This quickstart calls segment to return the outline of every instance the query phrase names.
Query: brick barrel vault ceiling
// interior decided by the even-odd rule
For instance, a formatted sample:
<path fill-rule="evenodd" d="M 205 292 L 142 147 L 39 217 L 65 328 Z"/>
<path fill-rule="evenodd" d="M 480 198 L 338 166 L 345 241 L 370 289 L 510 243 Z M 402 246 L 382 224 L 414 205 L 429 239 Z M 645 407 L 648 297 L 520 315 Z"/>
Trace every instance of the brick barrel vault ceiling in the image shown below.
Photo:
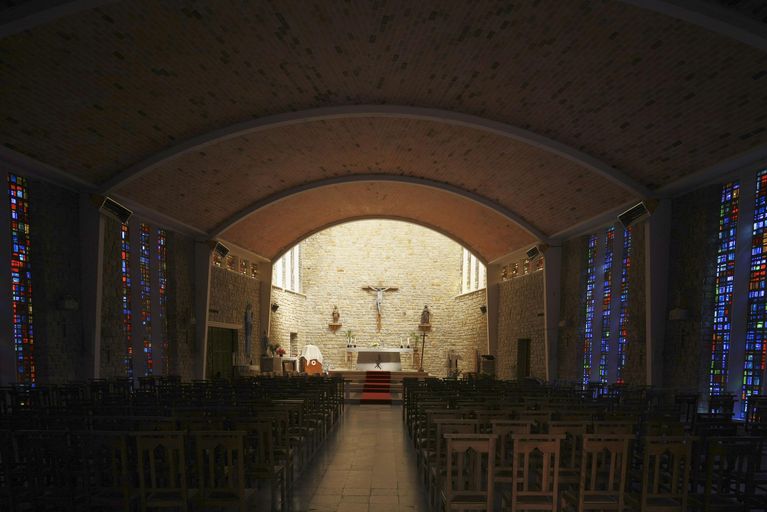
<path fill-rule="evenodd" d="M 449 192 L 410 184 L 386 182 L 369 183 L 357 182 L 316 188 L 289 199 L 274 203 L 255 212 L 223 233 L 221 237 L 224 241 L 230 241 L 272 259 L 312 233 L 335 224 L 359 218 L 393 218 L 412 221 L 437 230 L 455 239 L 489 262 L 510 252 L 535 242 L 535 238 L 495 211 Z"/>
<path fill-rule="evenodd" d="M 0 40 L 0 143 L 93 182 L 101 182 L 117 172 L 184 139 L 256 117 L 323 106 L 359 104 L 401 104 L 463 112 L 525 128 L 580 149 L 619 168 L 650 187 L 657 187 L 767 142 L 767 54 L 674 18 L 612 0 L 512 2 L 448 0 L 441 2 L 330 2 L 310 5 L 303 1 L 182 3 L 138 0 L 116 2 L 64 18 Z"/>
<path fill-rule="evenodd" d="M 317 121 L 276 128 L 223 141 L 173 159 L 118 189 L 119 194 L 207 231 L 253 203 L 281 191 L 325 179 L 361 174 L 381 174 L 416 177 L 449 184 L 480 195 L 518 214 L 546 233 L 551 234 L 625 203 L 633 197 L 624 189 L 570 161 L 524 143 L 478 130 L 432 121 L 374 117 Z"/>

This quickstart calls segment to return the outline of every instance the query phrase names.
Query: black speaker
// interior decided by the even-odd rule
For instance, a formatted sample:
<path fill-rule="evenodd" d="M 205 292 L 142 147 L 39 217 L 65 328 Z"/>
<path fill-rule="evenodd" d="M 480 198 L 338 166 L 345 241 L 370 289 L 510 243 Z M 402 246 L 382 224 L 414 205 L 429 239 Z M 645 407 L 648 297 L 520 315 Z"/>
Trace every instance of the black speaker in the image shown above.
<path fill-rule="evenodd" d="M 229 248 L 220 242 L 216 242 L 213 249 L 215 253 L 221 257 L 221 258 L 225 258 L 229 253 L 230 252 Z"/>
<path fill-rule="evenodd" d="M 540 256 L 542 256 L 548 247 L 548 245 L 544 244 L 539 244 L 535 246 L 526 251 L 526 256 L 528 260 L 533 260 Z"/>
<path fill-rule="evenodd" d="M 644 220 L 650 217 L 657 204 L 657 202 L 650 200 L 646 200 L 640 202 L 619 215 L 618 214 L 618 219 L 625 229 Z"/>
<path fill-rule="evenodd" d="M 127 223 L 133 212 L 116 201 L 108 197 L 99 197 L 96 199 L 100 211 L 105 214 L 124 224 Z"/>

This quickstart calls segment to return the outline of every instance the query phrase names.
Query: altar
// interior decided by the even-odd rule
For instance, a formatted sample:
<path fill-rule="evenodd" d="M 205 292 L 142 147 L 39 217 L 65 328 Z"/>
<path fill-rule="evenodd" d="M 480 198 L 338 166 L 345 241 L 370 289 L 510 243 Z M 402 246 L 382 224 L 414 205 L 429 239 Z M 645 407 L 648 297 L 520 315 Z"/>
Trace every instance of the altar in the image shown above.
<path fill-rule="evenodd" d="M 358 353 L 356 366 L 356 370 L 367 371 L 402 371 L 401 358 L 401 354 L 406 353 L 413 353 L 413 348 L 392 348 L 370 347 L 358 347 L 356 348 L 347 348 L 347 354 L 354 353 Z"/>

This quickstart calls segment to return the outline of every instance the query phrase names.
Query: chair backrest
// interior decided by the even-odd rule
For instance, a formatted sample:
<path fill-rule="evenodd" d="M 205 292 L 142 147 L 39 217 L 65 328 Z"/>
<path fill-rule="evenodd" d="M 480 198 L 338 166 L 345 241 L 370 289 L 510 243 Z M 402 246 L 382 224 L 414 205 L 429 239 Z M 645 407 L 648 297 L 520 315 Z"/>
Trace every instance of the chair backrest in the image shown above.
<path fill-rule="evenodd" d="M 498 435 L 497 448 L 497 466 L 511 466 L 513 458 L 513 435 L 526 435 L 532 432 L 533 422 L 529 420 L 492 420 L 492 433 Z"/>
<path fill-rule="evenodd" d="M 519 419 L 524 420 L 530 420 L 535 422 L 534 430 L 539 433 L 545 433 L 551 420 L 552 414 L 550 411 L 533 410 L 527 410 L 519 412 Z"/>
<path fill-rule="evenodd" d="M 436 430 L 436 442 L 435 447 L 436 459 L 439 464 L 445 452 L 446 438 L 444 437 L 448 434 L 474 434 L 479 433 L 480 420 L 474 419 L 451 419 L 435 419 L 434 423 Z"/>
<path fill-rule="evenodd" d="M 633 436 L 629 435 L 593 434 L 586 434 L 583 438 L 583 446 L 580 477 L 579 505 L 578 510 L 585 510 L 584 503 L 590 501 L 596 501 L 600 503 L 611 503 L 617 505 L 614 509 L 620 511 L 624 510 L 627 474 L 629 464 L 631 456 L 630 445 Z"/>
<path fill-rule="evenodd" d="M 560 464 L 562 468 L 572 469 L 577 468 L 580 463 L 583 436 L 589 432 L 590 423 L 579 421 L 551 421 L 548 427 L 548 433 L 554 435 L 565 435 L 562 443 L 560 457 L 561 461 Z"/>
<path fill-rule="evenodd" d="M 691 466 L 691 449 L 693 438 L 686 436 L 647 436 L 645 439 L 642 472 L 641 499 L 642 510 L 647 510 L 657 503 L 672 503 L 680 510 L 686 510 Z"/>
<path fill-rule="evenodd" d="M 199 479 L 199 485 L 203 500 L 207 500 L 219 493 L 224 492 L 230 493 L 240 499 L 244 499 L 245 480 L 244 467 L 244 439 L 245 433 L 241 431 L 207 431 L 194 433 Z"/>
<path fill-rule="evenodd" d="M 97 490 L 111 489 L 119 492 L 126 498 L 137 485 L 129 466 L 128 453 L 127 433 L 116 431 L 81 431 L 74 434 L 75 443 L 82 454 L 84 463 L 82 468 L 86 487 L 91 490 Z"/>
<path fill-rule="evenodd" d="M 626 421 L 595 421 L 593 430 L 595 434 L 608 434 L 627 435 L 634 434 L 636 429 L 636 425 L 634 422 Z"/>
<path fill-rule="evenodd" d="M 447 468 L 445 482 L 445 491 L 448 507 L 455 500 L 467 497 L 472 497 L 485 503 L 485 509 L 489 511 L 493 509 L 493 493 L 494 483 L 496 438 L 494 434 L 446 434 L 446 456 Z"/>
<path fill-rule="evenodd" d="M 525 505 L 531 501 L 536 503 L 536 509 L 556 511 L 559 505 L 558 500 L 560 453 L 561 443 L 565 436 L 548 434 L 533 434 L 529 435 L 514 435 L 511 505 L 511 511 L 529 508 Z"/>
<path fill-rule="evenodd" d="M 185 433 L 180 431 L 155 431 L 151 432 L 136 432 L 132 434 L 136 441 L 139 481 L 139 486 L 142 499 L 146 499 L 147 495 L 154 492 L 178 492 L 181 500 L 187 500 L 187 476 L 186 472 L 187 464 Z"/>
<path fill-rule="evenodd" d="M 760 459 L 762 455 L 762 447 L 764 440 L 758 437 L 711 437 L 705 440 L 706 447 L 705 466 L 705 479 L 703 483 L 704 497 L 704 508 L 709 509 L 716 496 L 725 496 L 742 500 L 747 496 L 753 498 L 756 492 L 754 481 L 754 475 L 759 469 Z"/>

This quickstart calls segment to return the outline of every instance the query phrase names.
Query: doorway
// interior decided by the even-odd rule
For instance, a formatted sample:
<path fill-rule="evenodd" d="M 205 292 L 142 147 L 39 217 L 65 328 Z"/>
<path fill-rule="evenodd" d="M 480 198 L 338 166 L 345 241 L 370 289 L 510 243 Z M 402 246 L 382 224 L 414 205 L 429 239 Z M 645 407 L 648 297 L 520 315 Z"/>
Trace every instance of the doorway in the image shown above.
<path fill-rule="evenodd" d="M 517 381 L 529 377 L 530 377 L 530 344 L 531 340 L 526 338 L 521 338 L 517 340 Z"/>
<path fill-rule="evenodd" d="M 234 375 L 234 356 L 237 339 L 237 330 L 218 327 L 209 327 L 208 334 L 208 343 L 206 373 L 207 378 L 222 378 L 231 379 Z"/>

